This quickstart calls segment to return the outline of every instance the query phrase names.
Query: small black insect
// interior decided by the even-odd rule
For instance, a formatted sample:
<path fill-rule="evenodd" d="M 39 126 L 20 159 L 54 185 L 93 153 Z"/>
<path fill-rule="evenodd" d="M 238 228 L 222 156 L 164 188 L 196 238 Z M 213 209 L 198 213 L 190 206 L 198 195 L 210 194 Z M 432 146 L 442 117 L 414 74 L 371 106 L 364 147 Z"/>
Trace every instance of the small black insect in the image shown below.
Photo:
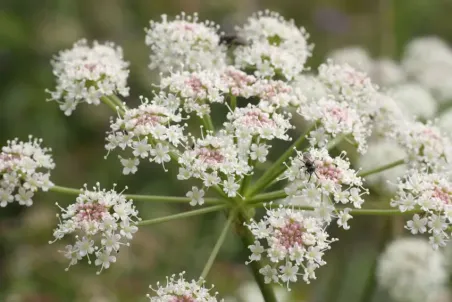
<path fill-rule="evenodd" d="M 308 183 L 310 181 L 312 174 L 314 174 L 319 178 L 316 172 L 316 165 L 314 161 L 309 153 L 304 153 L 302 162 L 304 163 L 305 171 L 306 174 L 310 174 L 309 175 Z"/>
<path fill-rule="evenodd" d="M 225 35 L 221 35 L 219 44 L 224 44 L 228 46 L 243 46 L 248 45 L 248 42 L 243 38 L 235 34 L 223 34 Z"/>

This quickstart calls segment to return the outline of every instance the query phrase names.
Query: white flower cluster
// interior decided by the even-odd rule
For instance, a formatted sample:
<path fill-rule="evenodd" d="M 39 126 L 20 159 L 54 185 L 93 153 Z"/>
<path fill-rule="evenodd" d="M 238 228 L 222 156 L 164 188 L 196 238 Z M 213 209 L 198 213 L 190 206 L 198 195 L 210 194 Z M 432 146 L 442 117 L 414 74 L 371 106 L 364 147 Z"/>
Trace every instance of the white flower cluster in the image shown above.
<path fill-rule="evenodd" d="M 158 282 L 156 290 L 149 286 L 155 292 L 155 296 L 147 295 L 151 302 L 216 302 L 221 300 L 216 299 L 217 293 L 212 294 L 208 293 L 214 288 L 208 288 L 204 287 L 204 280 L 198 280 L 200 281 L 193 280 L 189 283 L 184 277 L 185 271 L 179 274 L 178 278 L 174 275 L 167 279 L 166 285 L 162 285 Z"/>
<path fill-rule="evenodd" d="M 373 59 L 365 49 L 357 46 L 350 46 L 335 50 L 328 55 L 328 57 L 338 64 L 347 64 L 358 70 L 359 70 L 368 74 L 374 83 L 384 86 L 390 86 L 397 85 L 404 82 L 406 79 L 405 71 L 394 61 L 392 59 L 386 58 Z"/>
<path fill-rule="evenodd" d="M 408 118 L 413 118 L 413 116 L 424 120 L 428 120 L 434 118 L 438 108 L 437 102 L 433 97 L 428 90 L 417 84 L 412 83 L 408 84 L 397 85 L 388 92 L 401 108 L 402 112 L 406 114 Z"/>
<path fill-rule="evenodd" d="M 422 234 L 427 232 L 432 235 L 429 238 L 433 248 L 437 249 L 439 247 L 445 246 L 447 241 L 452 233 L 449 229 L 452 223 L 452 184 L 448 175 L 435 173 L 429 174 L 413 170 L 407 172 L 407 175 L 399 183 L 396 197 L 391 200 L 391 206 L 396 207 L 403 212 L 413 210 L 421 211 L 420 215 L 414 214 L 413 219 L 407 222 L 406 227 L 413 234 Z"/>
<path fill-rule="evenodd" d="M 178 179 L 183 180 L 191 178 L 197 178 L 202 180 L 204 187 L 210 187 L 216 185 L 221 185 L 225 193 L 230 197 L 235 197 L 240 186 L 238 181 L 246 174 L 250 173 L 251 169 L 246 158 L 239 156 L 239 149 L 235 143 L 233 137 L 222 130 L 218 135 L 214 136 L 209 134 L 202 138 L 196 139 L 192 148 L 186 150 L 179 159 L 179 163 L 181 166 L 179 170 Z M 198 190 L 196 187 L 195 192 L 189 192 L 190 196 L 194 193 L 197 197 Z M 198 191 L 203 195 L 204 191 Z M 202 204 L 203 201 L 197 203 Z"/>
<path fill-rule="evenodd" d="M 91 260 L 90 255 L 94 255 L 96 259 L 94 262 L 96 266 L 100 266 L 98 274 L 104 269 L 108 269 L 111 263 L 116 262 L 116 255 L 119 251 L 121 245 L 129 245 L 128 241 L 132 239 L 134 234 L 138 229 L 135 223 L 141 219 L 137 217 L 138 213 L 131 200 L 127 200 L 121 193 L 117 193 L 114 189 L 108 191 L 101 189 L 99 183 L 91 190 L 87 190 L 86 184 L 77 198 L 75 203 L 70 205 L 66 209 L 60 208 L 63 214 L 57 215 L 60 219 L 60 223 L 53 233 L 55 240 L 49 243 L 53 243 L 70 234 L 75 234 L 75 243 L 72 245 L 67 245 L 63 255 L 70 260 L 69 266 L 66 270 L 84 257 L 88 257 L 88 263 L 91 264 Z"/>
<path fill-rule="evenodd" d="M 229 92 L 225 82 L 223 82 L 219 72 L 215 70 L 202 70 L 190 72 L 186 71 L 176 72 L 167 77 L 162 78 L 160 84 L 161 89 L 173 94 L 180 98 L 182 103 L 182 107 L 187 114 L 195 113 L 200 117 L 210 113 L 210 103 L 224 103 L 224 93 Z"/>
<path fill-rule="evenodd" d="M 364 189 L 362 180 L 350 166 L 349 162 L 345 157 L 344 151 L 339 157 L 331 157 L 326 149 L 311 149 L 305 153 L 298 152 L 296 157 L 292 159 L 287 169 L 284 173 L 283 178 L 287 178 L 289 182 L 285 189 L 286 194 L 288 195 L 287 200 L 290 204 L 294 200 L 299 199 L 303 200 L 303 205 L 314 207 L 314 213 L 325 222 L 330 223 L 333 218 L 338 218 L 337 225 L 345 229 L 349 229 L 348 220 L 353 217 L 349 213 L 349 208 L 339 211 L 335 208 L 335 204 L 351 204 L 356 208 L 360 208 L 364 201 L 361 195 L 368 194 L 368 190 Z"/>
<path fill-rule="evenodd" d="M 304 70 L 306 61 L 311 55 L 312 47 L 307 43 L 308 35 L 303 28 L 299 28 L 294 24 L 293 20 L 287 21 L 277 13 L 266 10 L 259 12 L 248 19 L 248 22 L 242 27 L 237 28 L 238 36 L 247 41 L 247 45 L 238 46 L 234 51 L 235 65 L 239 68 L 253 72 L 257 77 L 266 78 L 283 78 L 290 81 Z"/>
<path fill-rule="evenodd" d="M 358 149 L 363 154 L 366 150 L 366 139 L 370 134 L 370 129 L 371 119 L 377 112 L 379 108 L 377 102 L 377 87 L 373 84 L 368 76 L 364 73 L 355 69 L 348 65 L 337 65 L 330 60 L 319 66 L 319 70 L 318 79 L 324 84 L 327 89 L 328 97 L 339 103 L 344 103 L 349 107 L 354 109 L 358 115 L 362 125 L 358 127 L 362 129 L 358 131 L 364 136 L 357 141 L 359 146 Z"/>
<path fill-rule="evenodd" d="M 20 205 L 31 206 L 33 203 L 32 198 L 35 192 L 39 189 L 46 191 L 54 185 L 50 180 L 50 170 L 54 169 L 55 165 L 50 154 L 51 149 L 41 147 L 42 139 L 34 139 L 30 136 L 28 142 L 20 142 L 17 138 L 11 141 L 7 141 L 7 145 L 2 147 L 0 154 L 0 207 L 4 207 L 16 200 Z"/>
<path fill-rule="evenodd" d="M 169 154 L 171 146 L 177 147 L 185 142 L 186 138 L 183 132 L 184 126 L 177 123 L 181 122 L 181 115 L 169 107 L 158 105 L 145 99 L 141 98 L 142 104 L 137 108 L 131 109 L 127 109 L 122 117 L 118 117 L 116 120 L 111 122 L 111 132 L 108 134 L 106 148 L 109 151 L 119 147 L 122 150 L 128 148 L 132 149 L 133 158 L 119 158 L 124 167 L 123 174 L 135 173 L 140 159 L 149 158 L 149 161 L 158 163 L 163 165 L 171 159 Z"/>
<path fill-rule="evenodd" d="M 100 104 L 101 97 L 115 94 L 119 94 L 123 96 L 128 96 L 129 92 L 127 85 L 127 78 L 129 73 L 128 66 L 129 64 L 123 60 L 123 56 L 122 49 L 109 42 L 102 44 L 94 42 L 92 47 L 88 45 L 87 40 L 80 40 L 74 44 L 72 49 L 61 51 L 52 62 L 53 68 L 53 72 L 56 77 L 57 83 L 55 91 L 49 91 L 51 101 L 56 101 L 60 104 L 60 108 L 65 114 L 69 116 L 79 103 L 83 102 L 96 105 Z"/>
<path fill-rule="evenodd" d="M 442 290 L 446 286 L 447 280 L 447 274 L 445 270 L 445 260 L 443 255 L 438 251 L 434 251 L 426 240 L 418 238 L 401 238 L 390 243 L 386 248 L 379 258 L 376 275 L 379 286 L 387 291 L 395 302 L 412 302 L 439 301 L 434 299 Z"/>
<path fill-rule="evenodd" d="M 308 212 L 295 210 L 281 206 L 276 209 L 268 209 L 265 216 L 258 222 L 251 220 L 247 226 L 256 238 L 255 244 L 248 246 L 252 253 L 249 258 L 250 262 L 255 261 L 260 261 L 263 255 L 267 258 L 270 263 L 261 269 L 260 273 L 265 276 L 265 283 L 285 283 L 289 289 L 289 282 L 297 282 L 298 276 L 301 275 L 304 281 L 309 283 L 311 279 L 316 279 L 315 270 L 327 263 L 322 259 L 325 251 L 330 249 L 330 244 L 337 239 L 330 239 L 328 234 L 323 227 L 323 221 L 317 218 L 310 216 Z"/>
<path fill-rule="evenodd" d="M 435 170 L 443 170 L 447 169 L 452 161 L 452 144 L 450 139 L 446 136 L 442 134 L 439 128 L 435 126 L 430 122 L 424 124 L 420 122 L 401 121 L 395 131 L 394 135 L 396 140 L 405 150 L 408 156 L 409 163 L 412 167 L 427 168 Z"/>
<path fill-rule="evenodd" d="M 347 104 L 343 102 L 338 102 L 331 98 L 322 98 L 312 102 L 307 106 L 302 106 L 298 107 L 297 112 L 300 115 L 307 121 L 317 122 L 316 129 L 309 133 L 309 139 L 311 146 L 322 148 L 326 146 L 329 141 L 339 135 L 351 135 L 358 145 L 358 149 L 362 152 L 367 149 L 367 138 L 370 134 L 370 128 L 364 124 L 358 112 Z"/>
<path fill-rule="evenodd" d="M 182 13 L 176 17 L 175 20 L 169 21 L 166 15 L 162 15 L 162 19 L 159 23 L 151 20 L 149 29 L 146 29 L 146 35 L 145 42 L 151 49 L 149 69 L 158 69 L 163 72 L 168 72 L 174 70 L 187 70 L 191 71 L 199 69 L 213 69 L 224 66 L 226 62 L 226 49 L 225 45 L 220 44 L 220 36 L 218 33 L 219 26 L 210 21 L 199 22 L 197 14 L 189 15 Z"/>
<path fill-rule="evenodd" d="M 437 37 L 431 36 L 414 39 L 408 44 L 402 59 L 402 65 L 410 77 L 418 82 L 425 87 L 431 90 L 435 98 L 440 102 L 447 102 L 452 100 L 452 89 L 450 83 L 452 80 L 452 48 L 448 46 L 445 42 Z"/>
<path fill-rule="evenodd" d="M 286 117 L 286 115 L 273 112 L 268 113 L 259 108 L 250 104 L 247 107 L 237 108 L 232 112 L 227 115 L 228 123 L 225 123 L 225 128 L 232 132 L 235 137 L 237 137 L 240 143 L 248 143 L 252 140 L 271 140 L 276 138 L 283 140 L 290 140 L 290 137 L 286 134 L 287 130 L 292 128 L 292 127 L 289 121 L 290 116 Z"/>

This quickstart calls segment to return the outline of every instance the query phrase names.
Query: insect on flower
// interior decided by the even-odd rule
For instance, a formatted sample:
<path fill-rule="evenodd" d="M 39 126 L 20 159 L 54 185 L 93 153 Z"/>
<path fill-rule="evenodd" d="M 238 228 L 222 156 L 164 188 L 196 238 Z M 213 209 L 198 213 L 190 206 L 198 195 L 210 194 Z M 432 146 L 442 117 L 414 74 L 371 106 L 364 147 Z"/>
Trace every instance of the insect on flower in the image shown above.
<path fill-rule="evenodd" d="M 236 34 L 225 34 L 221 36 L 220 35 L 220 39 L 219 44 L 223 44 L 229 47 L 240 46 L 245 46 L 249 44 L 244 38 Z"/>
<path fill-rule="evenodd" d="M 309 175 L 308 183 L 310 181 L 312 174 L 315 174 L 319 179 L 319 177 L 316 172 L 316 165 L 310 154 L 311 153 L 305 152 L 307 153 L 303 153 L 303 160 L 305 171 L 306 174 L 310 174 Z"/>

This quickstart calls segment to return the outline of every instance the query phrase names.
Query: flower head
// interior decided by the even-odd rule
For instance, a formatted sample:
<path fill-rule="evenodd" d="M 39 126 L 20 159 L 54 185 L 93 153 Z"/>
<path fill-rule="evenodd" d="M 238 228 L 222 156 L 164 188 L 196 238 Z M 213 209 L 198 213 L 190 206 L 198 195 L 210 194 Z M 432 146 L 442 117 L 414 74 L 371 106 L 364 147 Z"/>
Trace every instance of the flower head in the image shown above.
<path fill-rule="evenodd" d="M 65 236 L 71 234 L 75 234 L 75 243 L 72 245 L 67 245 L 64 253 L 66 258 L 70 259 L 69 267 L 75 264 L 85 256 L 91 265 L 91 257 L 95 257 L 95 265 L 100 267 L 99 273 L 104 269 L 109 268 L 110 264 L 116 261 L 116 256 L 121 245 L 129 245 L 128 241 L 132 239 L 133 235 L 138 229 L 135 223 L 139 220 L 137 211 L 131 200 L 127 200 L 121 193 L 118 193 L 113 189 L 109 191 L 100 188 L 99 184 L 91 190 L 88 190 L 86 186 L 82 189 L 74 204 L 69 205 L 66 209 L 61 208 L 63 214 L 59 215 L 60 221 L 58 226 L 53 232 L 55 239 L 52 243 L 61 239 Z"/>
<path fill-rule="evenodd" d="M 210 113 L 210 103 L 224 103 L 224 94 L 230 91 L 225 80 L 224 82 L 218 71 L 208 70 L 203 70 L 191 72 L 183 71 L 173 73 L 167 77 L 161 78 L 160 88 L 178 96 L 181 101 L 182 107 L 187 114 L 194 112 L 201 117 Z"/>
<path fill-rule="evenodd" d="M 309 283 L 311 279 L 315 279 L 315 269 L 327 263 L 322 259 L 325 251 L 330 249 L 330 243 L 336 239 L 328 239 L 328 235 L 322 227 L 323 223 L 322 220 L 309 215 L 308 212 L 295 210 L 281 206 L 276 209 L 267 209 L 267 213 L 260 222 L 252 220 L 247 226 L 256 238 L 255 244 L 249 246 L 252 253 L 249 258 L 250 262 L 260 260 L 261 256 L 265 256 L 268 260 L 270 264 L 261 269 L 260 273 L 264 275 L 266 283 L 277 283 L 281 282 L 286 283 L 288 288 L 290 282 L 296 282 L 300 275 L 305 282 Z"/>
<path fill-rule="evenodd" d="M 432 96 L 429 91 L 423 88 L 422 86 L 414 84 L 406 84 L 402 85 L 398 85 L 391 89 L 389 93 L 401 108 L 402 112 L 406 114 L 408 118 L 412 118 L 414 116 L 421 119 L 426 120 L 430 119 L 434 117 L 437 110 L 437 105 L 436 101 Z"/>
<path fill-rule="evenodd" d="M 204 286 L 204 281 L 202 280 L 198 281 L 194 280 L 188 282 L 184 277 L 185 272 L 183 272 L 178 275 L 177 279 L 175 274 L 167 279 L 166 285 L 162 285 L 158 282 L 156 290 L 150 286 L 151 289 L 155 292 L 155 296 L 147 295 L 151 302 L 217 302 L 217 293 L 211 294 L 209 292 L 213 287 L 209 289 Z"/>
<path fill-rule="evenodd" d="M 275 113 L 268 113 L 259 108 L 250 104 L 246 107 L 242 108 L 236 108 L 235 111 L 231 112 L 226 116 L 229 122 L 225 124 L 225 128 L 229 129 L 234 132 L 234 135 L 241 139 L 250 141 L 253 137 L 262 139 L 263 140 L 271 140 L 275 138 L 285 140 L 289 140 L 290 138 L 286 133 L 288 129 L 292 128 L 292 127 L 287 117 L 283 114 Z"/>
<path fill-rule="evenodd" d="M 179 171 L 178 179 L 182 179 L 197 178 L 202 180 L 205 187 L 209 187 L 220 184 L 223 179 L 223 190 L 231 197 L 236 196 L 238 188 L 237 182 L 246 174 L 250 172 L 251 168 L 248 164 L 247 160 L 242 156 L 240 156 L 239 149 L 235 143 L 233 137 L 223 131 L 215 136 L 209 134 L 204 138 L 195 140 L 193 148 L 187 149 L 178 160 L 181 167 Z"/>
<path fill-rule="evenodd" d="M 378 108 L 375 102 L 375 96 L 377 92 L 377 88 L 371 81 L 367 74 L 357 70 L 346 64 L 339 65 L 334 63 L 329 59 L 327 62 L 319 66 L 318 73 L 319 80 L 322 81 L 328 90 L 328 94 L 333 96 L 338 101 L 344 101 L 355 108 L 363 119 L 367 118 L 374 113 Z"/>
<path fill-rule="evenodd" d="M 31 135 L 28 142 L 20 142 L 17 138 L 11 141 L 8 141 L 6 146 L 2 147 L 0 154 L 0 207 L 4 207 L 15 200 L 21 205 L 31 206 L 33 203 L 32 198 L 35 192 L 39 189 L 46 191 L 54 185 L 50 180 L 50 172 L 55 166 L 52 158 L 49 153 L 51 149 L 41 147 L 42 139 L 34 139 Z"/>
<path fill-rule="evenodd" d="M 421 214 L 415 214 L 412 220 L 407 222 L 406 227 L 413 234 L 428 232 L 430 235 L 430 242 L 435 249 L 441 246 L 445 246 L 447 241 L 452 233 L 448 229 L 452 222 L 452 185 L 449 177 L 445 174 L 432 173 L 428 174 L 424 172 L 413 170 L 407 172 L 406 176 L 402 178 L 397 186 L 397 194 L 391 202 L 391 206 L 396 207 L 403 212 L 413 210 L 418 210 Z"/>
<path fill-rule="evenodd" d="M 220 36 L 217 32 L 219 27 L 210 21 L 199 22 L 197 14 L 189 15 L 182 13 L 173 20 L 169 21 L 166 15 L 162 15 L 161 22 L 156 22 L 151 19 L 149 29 L 146 29 L 146 36 L 145 43 L 149 46 L 151 51 L 149 69 L 158 69 L 163 72 L 167 72 L 173 70 L 186 70 L 191 71 L 199 69 L 213 69 L 225 65 L 226 57 L 226 47 L 220 43 Z"/>
<path fill-rule="evenodd" d="M 331 157 L 326 149 L 312 149 L 305 153 L 298 152 L 296 157 L 288 164 L 288 168 L 283 175 L 289 182 L 285 189 L 286 194 L 288 195 L 287 200 L 289 204 L 293 201 L 300 198 L 304 201 L 304 205 L 315 207 L 315 214 L 329 223 L 334 218 L 346 217 L 350 218 L 348 212 L 340 212 L 335 207 L 336 204 L 350 204 L 359 209 L 364 201 L 362 195 L 368 194 L 368 191 L 362 187 L 362 179 L 356 175 L 356 171 L 350 168 L 350 164 L 343 154 L 337 157 Z M 338 219 L 338 223 L 345 228 L 349 226 Z M 312 166 L 313 170 L 309 170 L 308 164 Z"/>
<path fill-rule="evenodd" d="M 129 92 L 127 85 L 127 78 L 129 73 L 128 66 L 129 64 L 123 60 L 122 49 L 109 42 L 102 44 L 95 41 L 92 46 L 89 46 L 86 40 L 81 40 L 74 44 L 72 49 L 61 51 L 52 62 L 57 83 L 55 91 L 48 91 L 50 94 L 50 100 L 56 101 L 60 104 L 60 108 L 66 115 L 70 115 L 79 103 L 83 102 L 96 105 L 100 104 L 101 97 L 115 94 L 119 94 L 123 96 L 128 96 Z"/>
<path fill-rule="evenodd" d="M 372 64 L 372 60 L 368 52 L 364 49 L 358 46 L 351 46 L 335 50 L 328 55 L 328 57 L 338 64 L 347 64 L 358 70 L 368 73 L 371 69 Z"/>
<path fill-rule="evenodd" d="M 267 78 L 282 77 L 288 80 L 292 80 L 297 75 L 301 73 L 307 60 L 311 55 L 312 48 L 307 41 L 308 35 L 303 28 L 299 28 L 294 24 L 293 20 L 288 21 L 281 17 L 278 13 L 267 11 L 261 11 L 249 18 L 247 23 L 242 27 L 237 27 L 238 35 L 248 41 L 247 45 L 237 47 L 234 52 L 236 66 L 243 69 L 250 69 L 258 77 Z"/>
<path fill-rule="evenodd" d="M 169 160 L 169 150 L 168 145 L 176 147 L 184 143 L 186 138 L 183 132 L 184 126 L 177 123 L 181 122 L 181 115 L 167 106 L 157 105 L 156 102 L 150 102 L 145 98 L 141 98 L 142 104 L 137 108 L 131 109 L 127 109 L 122 117 L 118 117 L 116 120 L 111 122 L 111 130 L 106 139 L 107 140 L 106 149 L 110 151 L 118 147 L 123 150 L 129 147 L 132 151 L 133 158 L 121 158 L 121 162 L 124 167 L 123 174 L 135 173 L 137 171 L 136 167 L 139 163 L 139 159 L 149 158 L 149 161 L 163 164 Z"/>
<path fill-rule="evenodd" d="M 447 169 L 450 162 L 451 162 L 452 148 L 451 140 L 441 132 L 439 128 L 435 126 L 431 121 L 424 124 L 420 122 L 400 121 L 393 134 L 394 137 L 397 141 L 405 150 L 408 155 L 409 163 L 412 167 L 425 168 L 433 169 L 435 171 Z"/>
<path fill-rule="evenodd" d="M 393 241 L 389 244 L 379 258 L 376 274 L 378 283 L 383 289 L 387 290 L 393 300 L 403 302 L 414 302 L 435 301 L 437 300 L 429 300 L 431 297 L 436 295 L 445 285 L 447 281 L 447 274 L 445 268 L 445 259 L 441 253 L 433 250 L 426 240 L 418 238 L 404 238 Z"/>

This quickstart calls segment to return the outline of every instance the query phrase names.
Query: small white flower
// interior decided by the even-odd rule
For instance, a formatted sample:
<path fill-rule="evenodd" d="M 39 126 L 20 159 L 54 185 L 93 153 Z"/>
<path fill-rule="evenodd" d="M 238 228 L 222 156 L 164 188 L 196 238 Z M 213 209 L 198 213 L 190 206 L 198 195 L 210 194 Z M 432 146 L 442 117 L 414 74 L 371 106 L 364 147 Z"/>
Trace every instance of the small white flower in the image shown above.
<path fill-rule="evenodd" d="M 192 206 L 200 205 L 204 204 L 204 198 L 203 198 L 205 193 L 202 189 L 200 190 L 196 187 L 192 187 L 192 190 L 188 192 L 187 192 L 186 196 L 191 199 L 190 204 Z"/>
<path fill-rule="evenodd" d="M 255 241 L 254 245 L 250 245 L 249 248 L 252 253 L 251 257 L 250 255 L 250 260 L 253 261 L 259 261 L 261 258 L 261 254 L 265 251 L 263 246 L 261 245 L 259 241 Z"/>
<path fill-rule="evenodd" d="M 428 220 L 427 218 L 419 218 L 421 217 L 417 214 L 416 213 L 413 217 L 413 219 L 407 222 L 406 227 L 407 229 L 411 231 L 412 234 L 423 233 L 425 233 L 427 229 L 426 227 Z"/>
<path fill-rule="evenodd" d="M 139 159 L 137 158 L 120 158 L 120 161 L 123 166 L 124 166 L 123 170 L 123 174 L 126 175 L 130 174 L 135 174 L 137 170 L 137 167 L 139 163 Z"/>

